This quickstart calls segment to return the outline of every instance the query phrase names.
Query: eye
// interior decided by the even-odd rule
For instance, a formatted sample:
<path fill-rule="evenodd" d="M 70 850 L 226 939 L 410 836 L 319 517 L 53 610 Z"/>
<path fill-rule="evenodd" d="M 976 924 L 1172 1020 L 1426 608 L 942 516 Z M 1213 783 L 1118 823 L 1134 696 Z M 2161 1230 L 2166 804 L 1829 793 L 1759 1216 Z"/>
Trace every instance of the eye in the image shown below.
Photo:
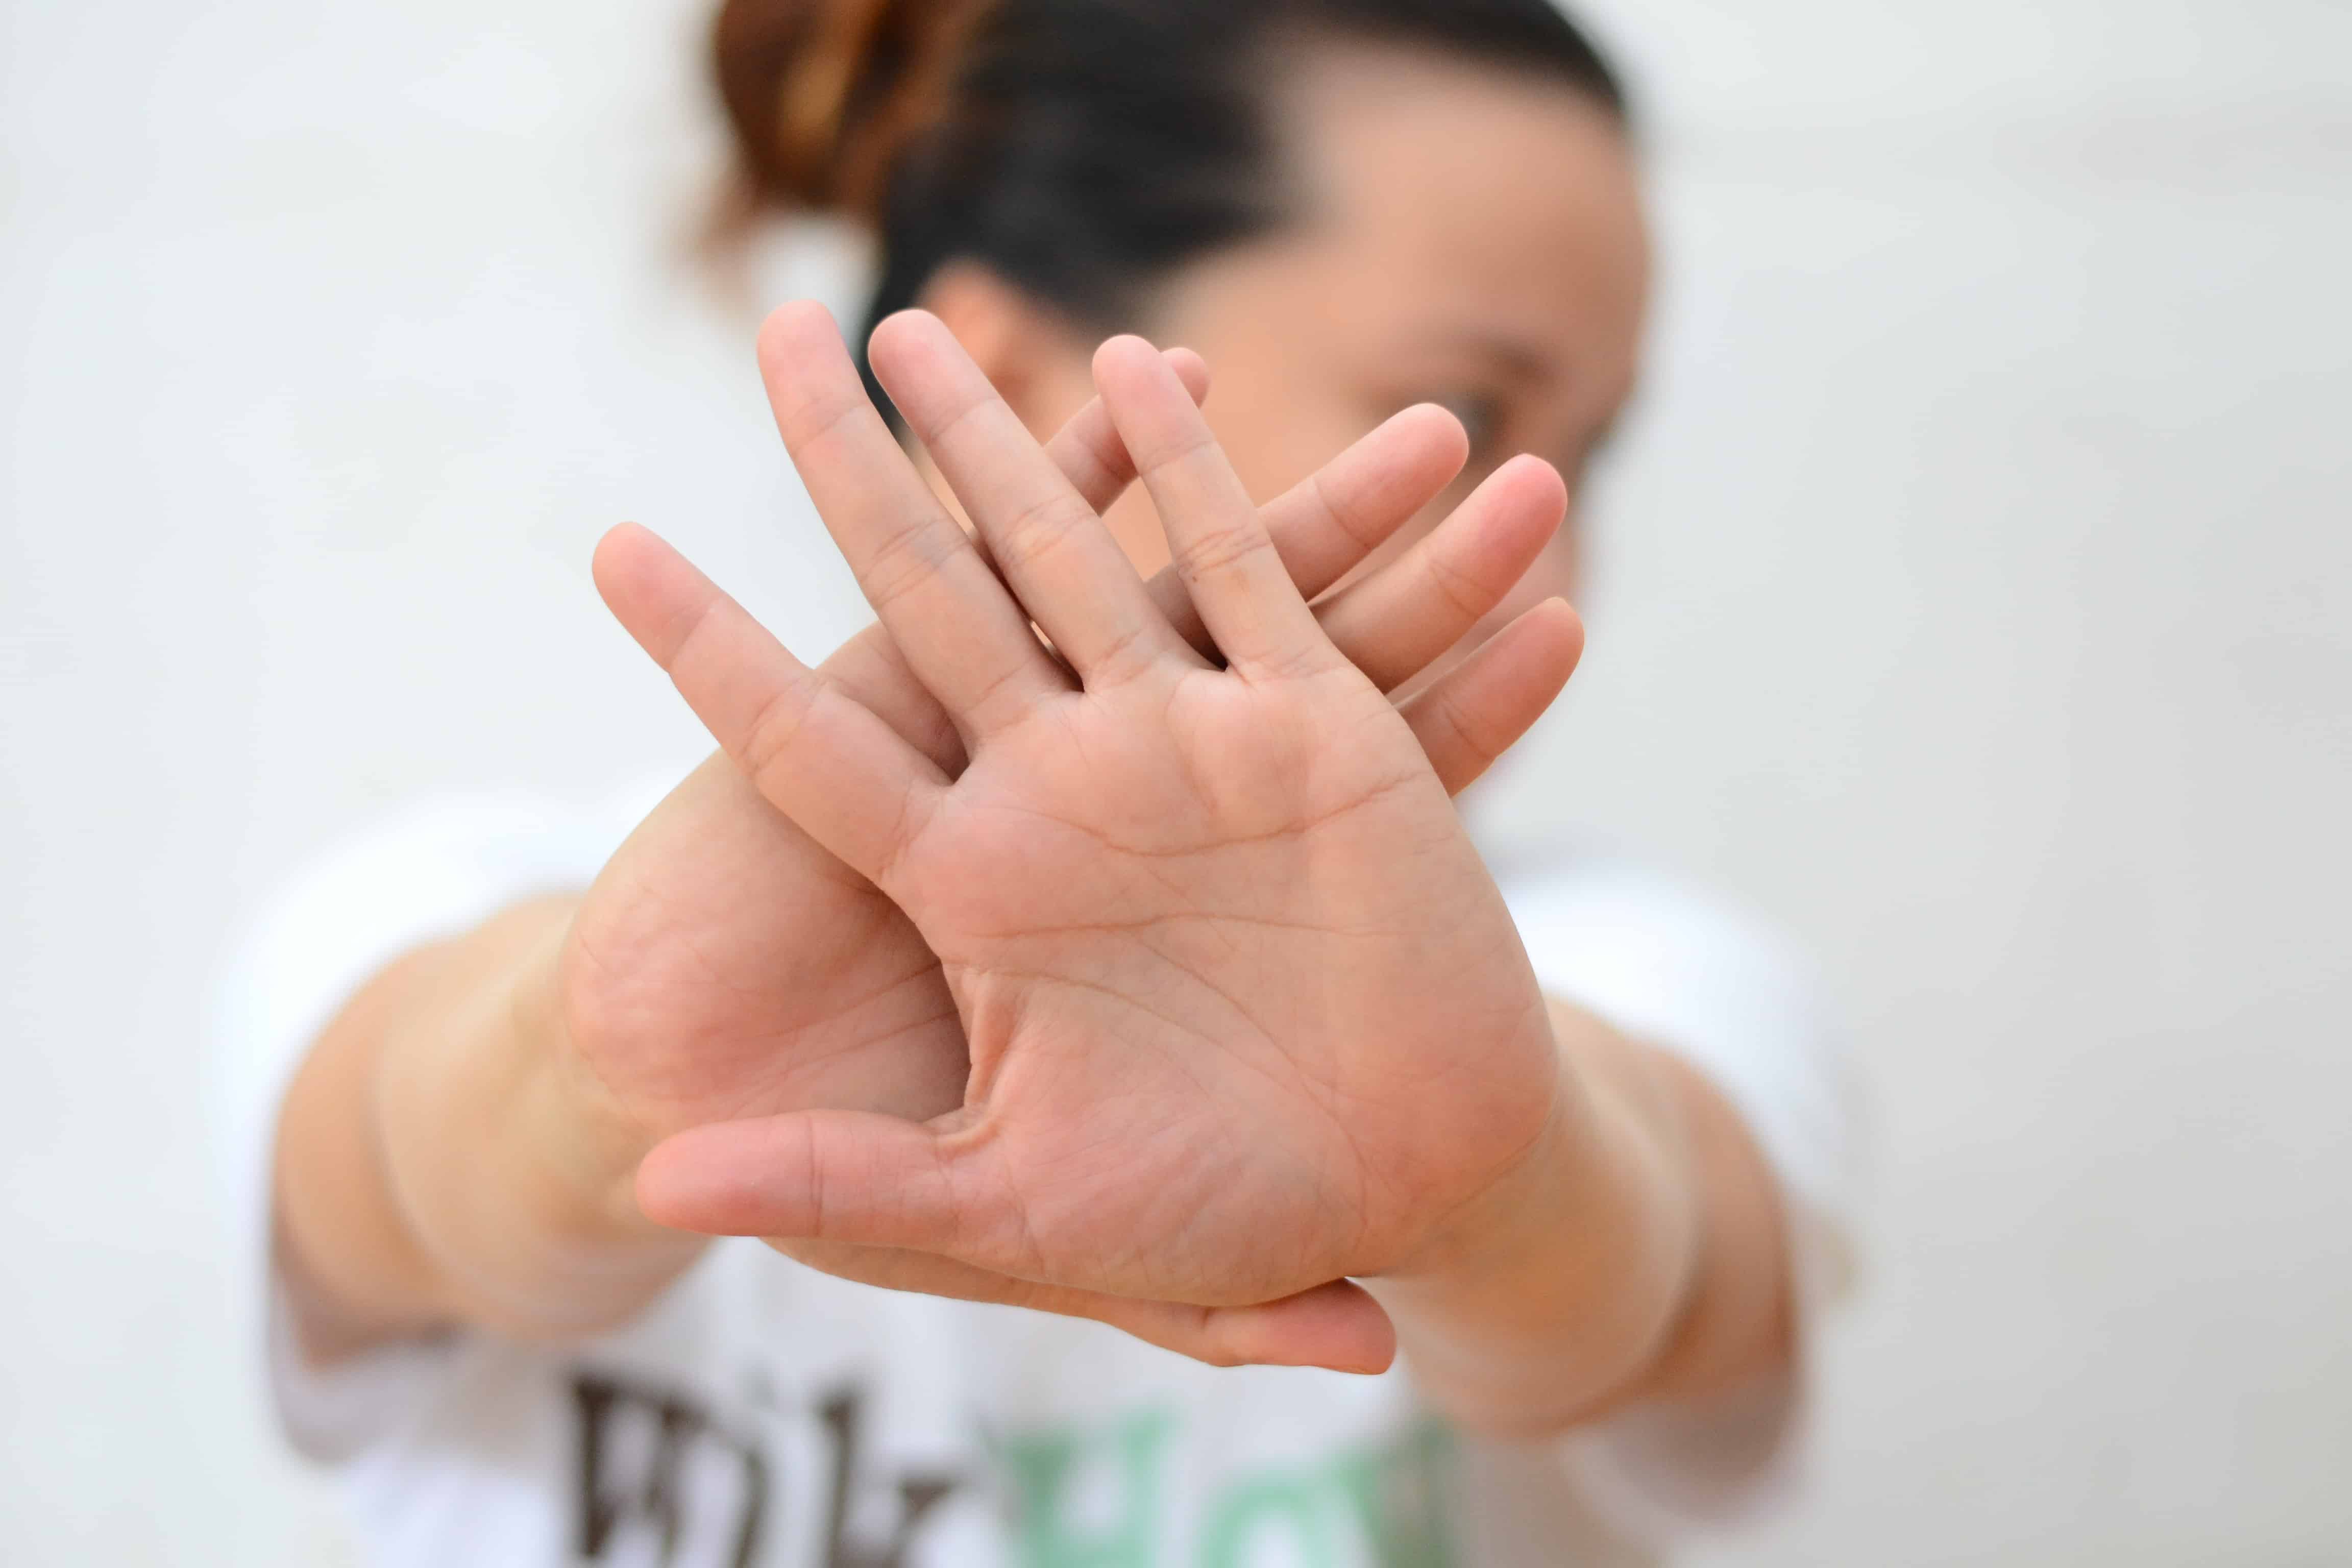
<path fill-rule="evenodd" d="M 1433 399 L 1456 416 L 1467 433 L 1473 459 L 1486 455 L 1499 438 L 1504 426 L 1506 412 L 1501 398 L 1486 394 L 1464 394 Z"/>

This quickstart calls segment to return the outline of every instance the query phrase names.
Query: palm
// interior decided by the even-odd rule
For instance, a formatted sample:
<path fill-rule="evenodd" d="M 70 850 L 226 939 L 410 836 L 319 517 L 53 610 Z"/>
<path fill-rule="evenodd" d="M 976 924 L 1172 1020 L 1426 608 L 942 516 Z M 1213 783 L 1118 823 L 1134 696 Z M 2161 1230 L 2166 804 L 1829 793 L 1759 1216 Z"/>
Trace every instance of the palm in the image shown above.
<path fill-rule="evenodd" d="M 1347 668 L 1265 688 L 1175 668 L 1037 715 L 983 751 L 895 863 L 889 883 L 940 958 L 970 1037 L 973 1079 L 955 1138 L 992 1146 L 988 1177 L 1024 1201 L 973 1209 L 1019 1234 L 975 1239 L 1013 1273 L 1127 1294 L 1208 1302 L 1260 1301 L 1394 1264 L 1528 1145 L 1547 1117 L 1555 1071 L 1539 996 L 1503 908 L 1411 733 L 1377 690 Z"/>
<path fill-rule="evenodd" d="M 1413 550 L 1308 611 L 1305 604 L 1443 488 L 1463 460 L 1459 425 L 1435 409 L 1407 411 L 1265 511 L 1230 496 L 1313 654 L 1294 680 L 1235 680 L 1202 656 L 1243 648 L 1248 628 L 1189 572 L 1139 584 L 1094 515 L 1132 475 L 1129 436 L 1097 402 L 1041 453 L 934 321 L 876 341 L 876 363 L 1067 665 L 1057 662 L 873 415 L 827 321 L 791 309 L 771 320 L 794 359 L 767 367 L 781 431 L 886 627 L 811 673 L 704 578 L 642 530 L 616 530 L 598 552 L 599 587 L 728 751 L 625 848 L 584 910 L 572 955 L 575 1026 L 597 1075 L 651 1109 L 647 1125 L 706 1138 L 709 1203 L 659 1200 L 658 1153 L 639 1181 L 650 1212 L 688 1227 L 761 1235 L 822 1267 L 878 1282 L 1083 1313 L 1212 1359 L 1381 1359 L 1360 1300 L 1337 1286 L 1257 1308 L 1185 1308 L 1178 1302 L 1260 1301 L 1398 1256 L 1444 1206 L 1493 1175 L 1545 1113 L 1549 1064 L 1524 956 L 1446 802 L 1539 715 L 1571 670 L 1581 637 L 1564 605 L 1534 610 L 1398 709 L 1382 693 L 1422 678 L 1520 577 L 1557 525 L 1564 498 L 1556 473 L 1529 458 L 1505 466 Z M 954 1142 L 995 1151 L 985 1237 L 950 1215 L 949 1194 L 890 1162 L 937 1159 Z M 1103 629 L 1032 589 L 1073 539 L 1087 558 L 1060 592 L 1139 627 L 1138 679 L 1108 680 Z M 891 1149 L 749 1148 L 761 1134 L 898 1139 Z M 782 1200 L 758 1189 L 785 1163 L 814 1184 Z M 863 1183 L 841 1185 L 822 1167 L 836 1155 L 863 1164 Z M 1464 995 L 1433 1000 L 1415 973 L 1459 979 Z M 1186 509 L 1152 484 L 1172 539 Z M 856 1198 L 848 1211 L 811 1215 L 831 1191 Z M 1430 1072 L 1428 1041 L 1444 1037 L 1447 1070 Z M 1422 1089 L 1448 1084 L 1440 1119 Z"/>
<path fill-rule="evenodd" d="M 584 899 L 567 940 L 562 968 L 567 1032 L 583 1067 L 654 1139 L 704 1123 L 820 1106 L 928 1118 L 960 1104 L 970 1067 L 963 1038 L 938 961 L 898 906 L 766 801 L 723 753 L 711 758 L 662 801 L 606 866 Z M 943 768 L 961 764 L 961 743 L 947 715 L 910 673 L 884 630 L 875 626 L 843 646 L 823 668 Z M 1104 505 L 1133 478 L 1098 404 L 1072 419 L 1048 450 L 1066 474 Z"/>
<path fill-rule="evenodd" d="M 584 1067 L 650 1138 L 711 1122 L 817 1106 L 930 1118 L 961 1103 L 969 1069 L 964 1037 L 937 958 L 896 903 L 800 829 L 721 754 L 697 770 L 656 808 L 599 875 L 573 921 L 562 963 L 567 1030 Z M 1326 585 L 1436 493 L 1458 462 L 1458 430 L 1424 417 L 1383 427 L 1267 510 L 1268 529 L 1296 545 L 1308 591 Z M 1415 674 L 1486 606 L 1454 601 L 1463 580 L 1503 584 L 1541 540 L 1518 513 L 1486 520 L 1468 514 L 1473 524 L 1429 542 L 1448 548 L 1405 558 L 1335 603 L 1338 637 L 1392 685 Z M 911 672 L 881 626 L 852 638 L 823 669 L 943 769 L 961 766 L 963 747 L 948 715 Z M 1133 478 L 1131 464 L 1098 402 L 1070 421 L 1045 454 L 1093 506 L 1107 505 Z M 1439 702 L 1426 705 L 1437 767 L 1459 788 L 1488 758 L 1465 752 Z M 1430 623 L 1416 635 L 1396 636 L 1395 616 L 1360 614 L 1382 606 Z M 1511 693 L 1475 679 L 1453 683 L 1472 699 Z M 1185 602 L 1173 576 L 1153 585 L 1180 614 Z M 1318 532 L 1345 542 L 1336 552 L 1303 543 Z M 1482 569 L 1478 552 L 1497 552 L 1507 572 Z M 1444 606 L 1433 620 L 1412 613 L 1423 602 Z"/>
<path fill-rule="evenodd" d="M 856 1108 L 927 1118 L 959 1103 L 967 1069 L 962 1036 L 936 961 L 896 906 L 772 809 L 722 756 L 697 770 L 655 809 L 600 874 L 575 915 L 562 963 L 567 1034 L 583 1066 L 650 1138 L 713 1121 L 817 1106 Z"/>

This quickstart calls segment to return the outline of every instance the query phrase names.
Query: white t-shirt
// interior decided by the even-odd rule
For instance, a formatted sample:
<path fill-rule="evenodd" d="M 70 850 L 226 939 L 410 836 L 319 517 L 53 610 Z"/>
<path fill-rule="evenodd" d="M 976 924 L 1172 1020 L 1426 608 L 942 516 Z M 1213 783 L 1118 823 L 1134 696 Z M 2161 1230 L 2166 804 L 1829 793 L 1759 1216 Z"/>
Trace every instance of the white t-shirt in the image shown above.
<path fill-rule="evenodd" d="M 278 1104 L 292 1068 L 346 997 L 394 956 L 535 892 L 584 886 L 660 792 L 643 789 L 592 811 L 514 796 L 446 802 L 405 814 L 328 857 L 284 890 L 254 930 L 226 981 L 219 1023 L 226 1116 L 264 1383 L 292 1445 L 339 1470 L 369 1560 L 397 1568 L 1519 1568 L 1644 1563 L 1678 1535 L 1748 1518 L 1788 1490 L 1801 1443 L 1801 1378 L 1705 1411 L 1633 1411 L 1552 1443 L 1510 1447 L 1456 1436 L 1416 1402 L 1407 1365 L 1374 1379 L 1294 1368 L 1211 1369 L 1089 1322 L 865 1288 L 803 1268 L 751 1240 L 721 1241 L 637 1323 L 587 1343 L 551 1349 L 466 1332 L 385 1349 L 320 1370 L 294 1343 L 268 1248 L 268 1159 Z M 1688 1057 L 1738 1104 L 1771 1161 L 1798 1224 L 1801 1296 L 1811 1298 L 1844 1212 L 1848 1115 L 1834 1044 L 1804 966 L 1720 905 L 1621 858 L 1588 854 L 1496 868 L 1544 986 Z"/>

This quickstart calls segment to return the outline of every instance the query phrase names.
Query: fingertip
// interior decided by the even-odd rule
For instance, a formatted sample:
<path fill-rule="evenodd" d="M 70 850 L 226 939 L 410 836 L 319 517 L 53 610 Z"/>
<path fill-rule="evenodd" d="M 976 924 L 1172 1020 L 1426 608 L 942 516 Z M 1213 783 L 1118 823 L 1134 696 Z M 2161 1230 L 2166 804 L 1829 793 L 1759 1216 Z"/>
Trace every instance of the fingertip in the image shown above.
<path fill-rule="evenodd" d="M 1459 418 L 1440 405 L 1423 402 L 1398 411 L 1351 447 L 1349 455 L 1360 453 L 1395 494 L 1387 510 L 1393 514 L 1387 526 L 1390 532 L 1434 499 L 1460 475 L 1470 456 L 1470 442 Z"/>
<path fill-rule="evenodd" d="M 1204 403 L 1211 383 L 1211 374 L 1206 360 L 1194 351 L 1181 346 L 1166 350 L 1163 356 L 1197 405 Z"/>
<path fill-rule="evenodd" d="M 1393 1365 L 1399 1348 L 1395 1328 L 1384 1310 L 1360 1288 L 1350 1286 L 1355 1300 L 1326 1328 L 1326 1342 L 1312 1363 L 1342 1373 L 1372 1376 L 1386 1373 Z"/>
<path fill-rule="evenodd" d="M 773 374 L 778 367 L 827 341 L 837 346 L 844 340 L 830 310 L 818 300 L 803 299 L 788 301 L 773 310 L 761 323 L 755 339 L 758 361 L 765 374 Z"/>
<path fill-rule="evenodd" d="M 656 1145 L 641 1161 L 635 1174 L 633 1191 L 639 1210 L 651 1223 L 677 1229 L 700 1230 L 693 1221 L 698 1214 L 690 1156 L 682 1165 L 678 1150 L 679 1138 L 673 1138 Z"/>
<path fill-rule="evenodd" d="M 1524 700 L 1528 709 L 1525 725 L 1531 725 L 1572 678 L 1585 650 L 1586 631 L 1579 613 L 1562 597 L 1548 598 L 1522 614 L 1504 633 L 1513 639 L 1507 658 L 1523 668 L 1528 689 Z"/>
<path fill-rule="evenodd" d="M 1574 674 L 1580 665 L 1587 645 L 1587 629 L 1580 615 L 1565 599 L 1547 602 L 1559 606 L 1554 617 L 1561 628 L 1559 634 L 1565 650 L 1562 658 L 1562 684 Z"/>
<path fill-rule="evenodd" d="M 867 340 L 868 362 L 879 366 L 886 362 L 895 363 L 936 340 L 938 334 L 948 332 L 943 321 L 934 314 L 917 306 L 896 310 L 876 324 Z"/>
<path fill-rule="evenodd" d="M 1499 541 L 1507 541 L 1513 556 L 1525 569 L 1558 534 L 1566 521 L 1569 497 L 1564 481 L 1553 465 L 1530 455 L 1520 455 L 1499 466 L 1478 488 L 1480 530 Z"/>
<path fill-rule="evenodd" d="M 961 386 L 968 378 L 984 386 L 985 380 L 946 323 L 934 313 L 917 307 L 895 311 L 877 324 L 867 341 L 866 362 L 908 426 L 925 441 L 935 436 L 942 402 L 952 405 L 957 397 L 949 389 Z"/>
<path fill-rule="evenodd" d="M 1557 467 L 1548 460 L 1531 453 L 1521 453 L 1513 457 L 1496 469 L 1497 478 L 1507 475 L 1514 486 L 1522 488 L 1531 500 L 1539 495 L 1554 514 L 1553 522 L 1555 528 L 1564 520 L 1570 496 L 1567 481 Z"/>
<path fill-rule="evenodd" d="M 1167 368 L 1160 351 L 1145 338 L 1132 333 L 1121 333 L 1105 340 L 1096 351 L 1092 363 L 1098 382 L 1107 376 L 1150 374 Z"/>
<path fill-rule="evenodd" d="M 655 538 L 651 531 L 635 521 L 625 521 L 611 527 L 601 535 L 592 552 L 592 571 L 600 576 L 609 567 L 624 564 L 632 554 L 643 549 L 646 542 Z"/>
<path fill-rule="evenodd" d="M 1400 1349 L 1394 1327 L 1385 1313 L 1373 1307 L 1370 1313 L 1353 1321 L 1333 1342 L 1330 1353 L 1318 1363 L 1333 1372 L 1373 1377 L 1387 1373 L 1395 1362 Z"/>
<path fill-rule="evenodd" d="M 601 599 L 634 637 L 646 629 L 648 603 L 659 595 L 656 584 L 659 568 L 677 552 L 652 531 L 635 521 L 625 521 L 608 530 L 597 542 L 590 561 L 592 580 Z"/>
<path fill-rule="evenodd" d="M 1566 480 L 1557 467 L 1548 459 L 1531 452 L 1519 452 L 1499 465 L 1499 469 L 1523 472 L 1541 476 L 1543 481 L 1565 494 L 1567 488 Z"/>
<path fill-rule="evenodd" d="M 1467 462 L 1471 448 L 1468 434 L 1459 416 L 1440 404 L 1425 402 L 1412 405 L 1391 416 L 1391 426 L 1402 426 L 1419 442 L 1428 446 L 1432 458 L 1443 457 L 1456 473 Z"/>
<path fill-rule="evenodd" d="M 1387 1371 L 1398 1353 L 1395 1330 L 1384 1309 L 1360 1285 L 1343 1279 L 1258 1309 L 1244 1309 L 1228 1317 L 1229 1325 L 1243 1329 L 1241 1342 L 1232 1345 L 1230 1359 L 1237 1363 L 1306 1366 L 1370 1376 Z"/>
<path fill-rule="evenodd" d="M 1528 612 L 1525 618 L 1574 650 L 1571 659 L 1580 657 L 1586 639 L 1586 629 L 1580 614 L 1565 597 L 1553 596 L 1540 602 Z"/>
<path fill-rule="evenodd" d="M 769 1170 L 773 1152 L 766 1147 L 765 1130 L 757 1123 L 716 1123 L 677 1133 L 658 1143 L 640 1161 L 634 1181 L 634 1194 L 641 1213 L 651 1222 L 667 1227 L 709 1235 L 750 1235 L 782 1229 L 766 1211 L 775 1206 L 756 1180 L 744 1173 Z"/>

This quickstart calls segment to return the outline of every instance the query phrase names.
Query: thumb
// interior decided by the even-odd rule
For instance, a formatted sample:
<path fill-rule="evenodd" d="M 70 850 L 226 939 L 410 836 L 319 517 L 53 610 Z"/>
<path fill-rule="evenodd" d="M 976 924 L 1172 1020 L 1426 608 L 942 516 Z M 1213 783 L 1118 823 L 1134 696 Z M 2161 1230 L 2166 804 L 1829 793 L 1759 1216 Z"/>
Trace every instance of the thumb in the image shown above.
<path fill-rule="evenodd" d="M 656 1224 L 689 1231 L 910 1248 L 1001 1268 L 1010 1261 L 973 1233 L 975 1157 L 953 1152 L 929 1126 L 878 1113 L 817 1110 L 701 1126 L 673 1136 L 656 1147 L 638 1166 L 635 1188 L 639 1207 Z"/>
<path fill-rule="evenodd" d="M 1359 1284 L 1339 1279 L 1276 1301 L 1239 1306 L 1205 1306 L 1139 1299 L 1018 1279 L 926 1252 L 775 1239 L 769 1245 L 802 1264 L 844 1279 L 888 1289 L 995 1304 L 1103 1322 L 1152 1344 L 1217 1366 L 1265 1364 L 1311 1366 L 1358 1373 L 1378 1373 L 1389 1368 L 1396 1353 L 1396 1333 L 1383 1309 Z"/>

